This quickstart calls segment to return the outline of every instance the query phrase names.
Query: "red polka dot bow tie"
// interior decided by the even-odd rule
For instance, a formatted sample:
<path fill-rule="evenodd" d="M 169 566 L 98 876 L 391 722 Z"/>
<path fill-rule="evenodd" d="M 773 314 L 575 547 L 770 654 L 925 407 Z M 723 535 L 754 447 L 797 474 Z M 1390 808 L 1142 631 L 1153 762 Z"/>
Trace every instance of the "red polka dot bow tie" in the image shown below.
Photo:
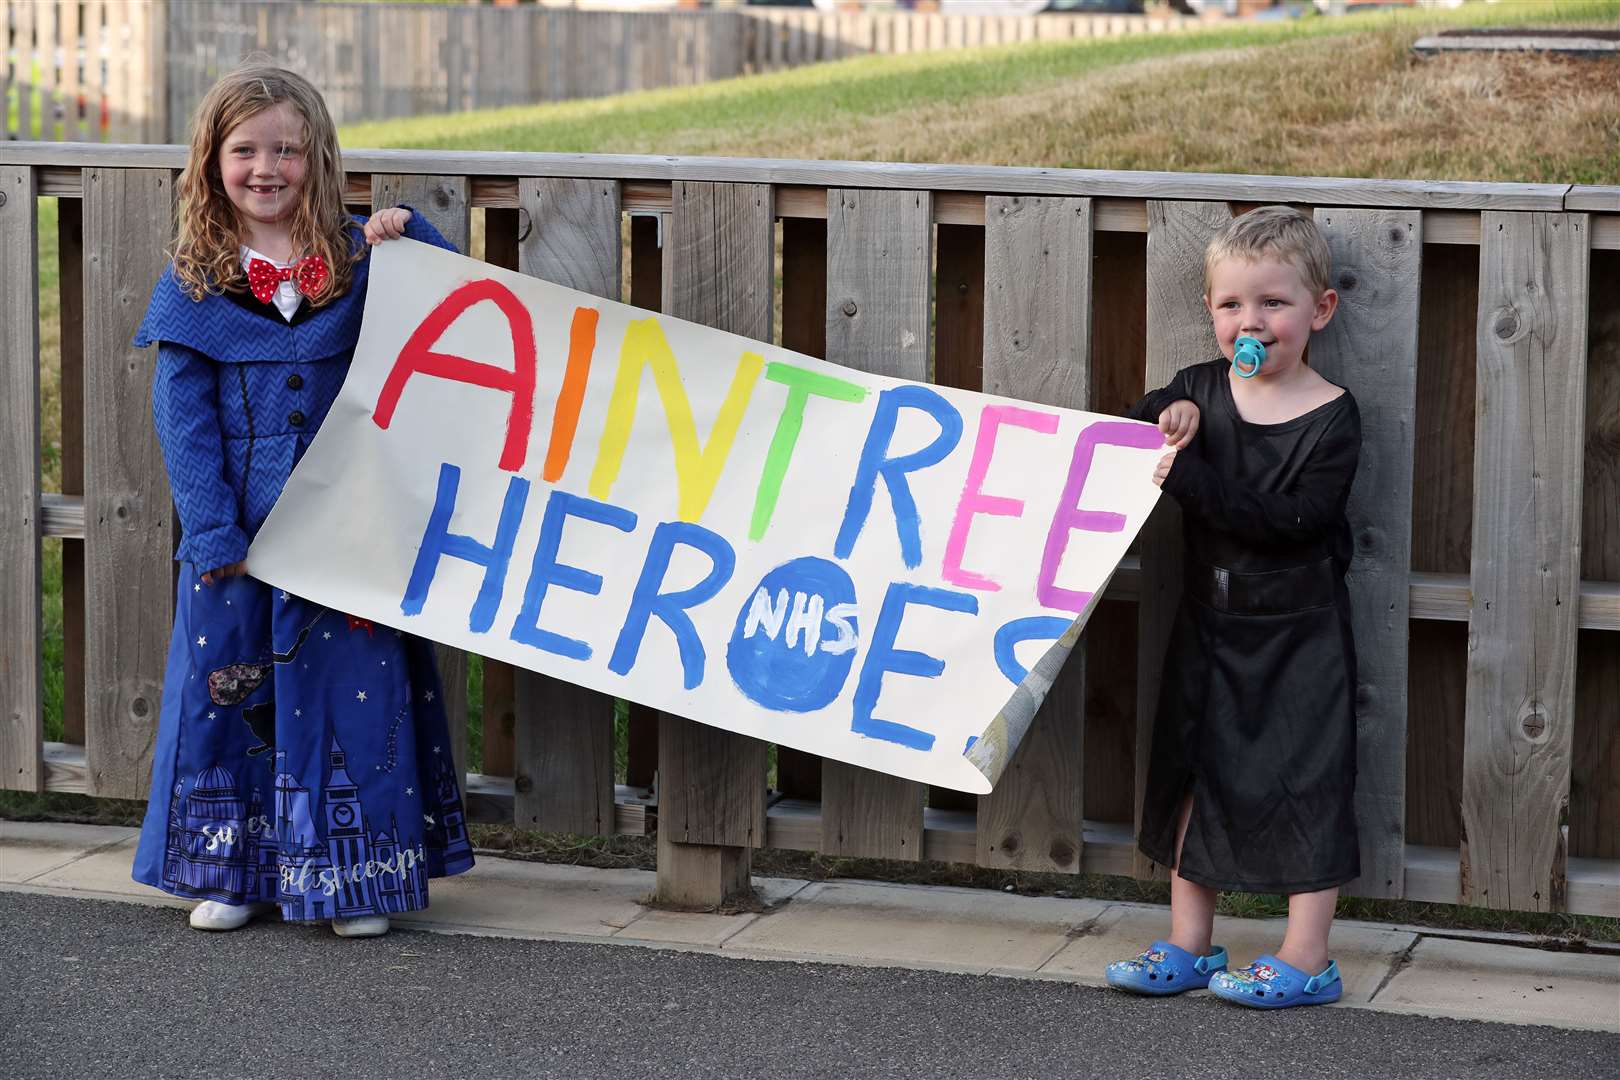
<path fill-rule="evenodd" d="M 247 269 L 250 289 L 255 298 L 264 303 L 270 303 L 280 284 L 291 280 L 304 296 L 313 298 L 318 295 L 326 284 L 329 274 L 326 262 L 320 255 L 310 255 L 299 260 L 290 267 L 280 268 L 265 260 L 255 258 L 250 260 Z"/>

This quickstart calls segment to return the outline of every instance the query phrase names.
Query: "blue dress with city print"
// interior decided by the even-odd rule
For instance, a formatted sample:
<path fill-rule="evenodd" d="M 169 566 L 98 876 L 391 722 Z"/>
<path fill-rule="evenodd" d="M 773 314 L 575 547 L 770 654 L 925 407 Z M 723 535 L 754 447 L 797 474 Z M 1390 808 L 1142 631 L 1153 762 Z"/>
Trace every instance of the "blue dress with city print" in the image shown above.
<path fill-rule="evenodd" d="M 287 920 L 314 920 L 396 913 L 427 907 L 429 878 L 465 872 L 473 860 L 432 645 L 416 637 L 315 603 L 244 575 L 203 583 L 202 573 L 240 560 L 343 383 L 357 338 L 367 279 L 363 255 L 348 295 L 318 309 L 305 302 L 291 320 L 248 295 L 227 293 L 192 302 L 170 272 L 159 282 L 135 344 L 160 346 L 152 402 L 182 529 L 175 613 L 155 748 L 151 793 L 133 867 L 134 879 L 179 896 L 230 903 L 275 902 Z M 406 235 L 448 248 L 444 239 L 416 214 Z"/>

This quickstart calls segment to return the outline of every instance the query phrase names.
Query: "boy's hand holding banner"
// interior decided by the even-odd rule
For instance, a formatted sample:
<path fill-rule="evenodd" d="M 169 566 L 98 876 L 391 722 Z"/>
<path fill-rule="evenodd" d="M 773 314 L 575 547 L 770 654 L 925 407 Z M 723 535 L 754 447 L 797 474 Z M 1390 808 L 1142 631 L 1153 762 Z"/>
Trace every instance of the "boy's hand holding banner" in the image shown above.
<path fill-rule="evenodd" d="M 374 250 L 364 326 L 346 385 L 248 555 L 254 576 L 339 610 L 733 731 L 931 784 L 985 793 L 1000 775 L 1102 589 L 1159 495 L 1150 479 L 1164 440 L 1152 425 L 865 374 L 730 334 L 603 300 L 403 239 Z"/>

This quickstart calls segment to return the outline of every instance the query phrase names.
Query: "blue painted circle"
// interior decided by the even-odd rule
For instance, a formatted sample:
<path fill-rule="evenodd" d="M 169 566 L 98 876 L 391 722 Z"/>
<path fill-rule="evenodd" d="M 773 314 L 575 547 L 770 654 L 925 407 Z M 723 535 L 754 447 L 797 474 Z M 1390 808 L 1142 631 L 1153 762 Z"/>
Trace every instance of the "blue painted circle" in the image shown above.
<path fill-rule="evenodd" d="M 746 597 L 727 648 L 727 664 L 732 680 L 749 699 L 767 709 L 788 712 L 814 712 L 836 700 L 851 670 L 858 648 L 850 647 L 841 652 L 828 650 L 843 635 L 829 614 L 835 605 L 856 602 L 855 588 L 849 575 L 836 563 L 815 557 L 805 557 L 786 562 L 770 571 Z M 787 644 L 793 610 L 814 611 L 812 598 L 820 598 L 819 640 L 808 656 L 805 651 L 806 634 L 802 628 L 793 645 Z M 852 614 L 846 620 L 853 631 L 859 632 Z M 765 598 L 756 612 L 756 599 L 763 590 Z"/>

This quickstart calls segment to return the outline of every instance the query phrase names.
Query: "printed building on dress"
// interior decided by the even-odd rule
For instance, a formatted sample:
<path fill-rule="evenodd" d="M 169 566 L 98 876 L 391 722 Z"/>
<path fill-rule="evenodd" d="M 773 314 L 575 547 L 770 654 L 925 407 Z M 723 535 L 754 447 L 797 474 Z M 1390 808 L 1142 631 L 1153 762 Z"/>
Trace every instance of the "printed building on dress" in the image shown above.
<path fill-rule="evenodd" d="M 301 787 L 286 769 L 284 754 L 278 751 L 276 767 L 277 821 L 284 823 L 281 847 L 283 865 L 289 870 L 282 883 L 281 902 L 295 910 L 288 917 L 308 920 L 351 917 L 375 913 L 394 913 L 426 907 L 428 872 L 425 859 L 412 857 L 400 840 L 397 819 L 390 821 L 390 830 L 373 832 L 360 802 L 358 788 L 348 776 L 346 754 L 334 736 L 329 753 L 330 772 L 322 794 L 325 843 L 313 821 L 309 789 Z"/>
<path fill-rule="evenodd" d="M 249 799 L 243 800 L 232 772 L 217 764 L 196 776 L 190 794 L 182 797 L 184 784 L 177 781 L 169 806 L 164 871 L 164 885 L 176 893 L 236 903 L 275 898 L 278 879 L 276 834 L 264 816 L 261 791 L 255 786 Z"/>

